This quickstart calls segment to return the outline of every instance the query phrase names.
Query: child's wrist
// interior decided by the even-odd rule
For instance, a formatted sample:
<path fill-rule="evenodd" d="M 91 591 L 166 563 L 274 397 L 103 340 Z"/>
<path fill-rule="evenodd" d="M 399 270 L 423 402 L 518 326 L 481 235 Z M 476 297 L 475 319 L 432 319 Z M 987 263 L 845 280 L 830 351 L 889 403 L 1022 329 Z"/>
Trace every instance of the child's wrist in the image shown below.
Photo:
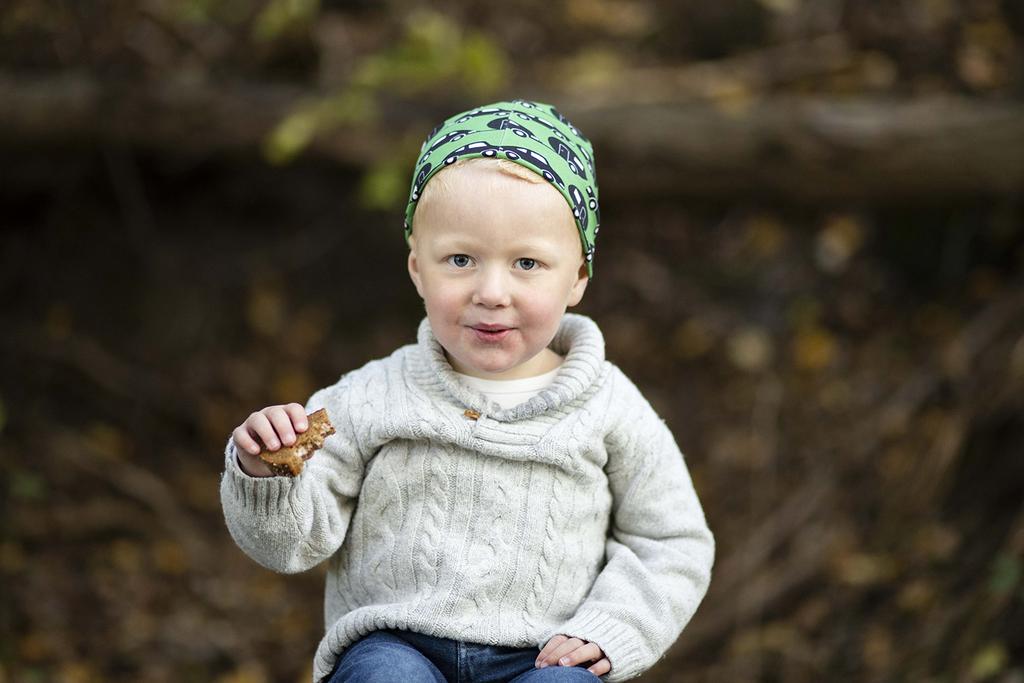
<path fill-rule="evenodd" d="M 274 473 L 270 470 L 269 466 L 258 457 L 236 450 L 236 456 L 240 468 L 247 476 L 261 478 L 274 476 Z"/>

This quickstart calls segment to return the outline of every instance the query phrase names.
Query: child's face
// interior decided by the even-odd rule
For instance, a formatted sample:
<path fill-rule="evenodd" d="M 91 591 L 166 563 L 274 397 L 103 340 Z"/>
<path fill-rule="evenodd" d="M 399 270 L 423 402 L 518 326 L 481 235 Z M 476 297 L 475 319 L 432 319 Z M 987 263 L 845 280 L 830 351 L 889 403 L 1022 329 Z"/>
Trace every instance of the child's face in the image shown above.
<path fill-rule="evenodd" d="M 534 184 L 508 176 L 483 164 L 447 169 L 453 190 L 449 196 L 439 194 L 417 208 L 408 261 L 409 273 L 424 303 L 431 327 L 456 372 L 492 379 L 510 379 L 532 376 L 551 369 L 543 352 L 554 337 L 566 308 L 580 302 L 588 281 L 578 232 L 567 202 L 549 183 Z M 490 323 L 509 329 L 496 335 L 477 331 L 473 328 Z"/>

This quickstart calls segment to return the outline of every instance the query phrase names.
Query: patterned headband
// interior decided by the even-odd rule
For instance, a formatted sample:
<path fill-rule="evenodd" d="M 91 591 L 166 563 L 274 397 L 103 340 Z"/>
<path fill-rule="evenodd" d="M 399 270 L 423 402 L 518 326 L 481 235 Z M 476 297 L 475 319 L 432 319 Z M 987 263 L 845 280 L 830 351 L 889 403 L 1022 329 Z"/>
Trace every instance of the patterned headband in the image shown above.
<path fill-rule="evenodd" d="M 424 186 L 435 173 L 461 159 L 478 157 L 506 159 L 526 167 L 543 177 L 562 194 L 569 204 L 581 237 L 583 253 L 589 277 L 593 278 L 593 258 L 600 219 L 593 149 L 589 140 L 563 115 L 552 104 L 516 99 L 479 106 L 448 118 L 429 133 L 421 148 L 421 154 L 416 164 L 404 221 L 404 230 L 407 244 L 412 233 L 413 216 Z"/>

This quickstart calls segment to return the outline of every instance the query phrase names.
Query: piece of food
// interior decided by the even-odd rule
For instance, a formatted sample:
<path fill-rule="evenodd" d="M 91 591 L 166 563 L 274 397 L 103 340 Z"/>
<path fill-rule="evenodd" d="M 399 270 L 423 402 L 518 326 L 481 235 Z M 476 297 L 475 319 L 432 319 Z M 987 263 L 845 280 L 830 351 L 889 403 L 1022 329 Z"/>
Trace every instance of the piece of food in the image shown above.
<path fill-rule="evenodd" d="M 335 429 L 330 422 L 325 408 L 321 408 L 307 416 L 308 427 L 304 432 L 296 434 L 296 442 L 290 446 L 280 448 L 275 451 L 264 449 L 258 455 L 269 467 L 274 474 L 280 476 L 297 476 L 302 470 L 304 466 L 304 461 L 309 459 L 315 452 L 323 446 L 326 437 L 335 433 Z"/>

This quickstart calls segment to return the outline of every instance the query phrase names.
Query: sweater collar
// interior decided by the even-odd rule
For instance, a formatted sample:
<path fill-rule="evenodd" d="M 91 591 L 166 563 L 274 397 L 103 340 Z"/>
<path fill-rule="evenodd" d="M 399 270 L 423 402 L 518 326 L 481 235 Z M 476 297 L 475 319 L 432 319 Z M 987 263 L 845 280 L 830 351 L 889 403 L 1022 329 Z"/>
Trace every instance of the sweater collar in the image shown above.
<path fill-rule="evenodd" d="M 502 422 L 513 422 L 559 408 L 579 397 L 599 378 L 605 359 L 604 338 L 597 324 L 586 315 L 565 312 L 549 348 L 566 357 L 552 383 L 526 402 L 506 409 L 488 400 L 485 394 L 463 383 L 445 356 L 443 348 L 433 333 L 427 316 L 419 324 L 417 335 L 419 358 L 427 372 L 423 379 L 429 385 L 440 384 L 440 388 L 463 405 Z"/>

